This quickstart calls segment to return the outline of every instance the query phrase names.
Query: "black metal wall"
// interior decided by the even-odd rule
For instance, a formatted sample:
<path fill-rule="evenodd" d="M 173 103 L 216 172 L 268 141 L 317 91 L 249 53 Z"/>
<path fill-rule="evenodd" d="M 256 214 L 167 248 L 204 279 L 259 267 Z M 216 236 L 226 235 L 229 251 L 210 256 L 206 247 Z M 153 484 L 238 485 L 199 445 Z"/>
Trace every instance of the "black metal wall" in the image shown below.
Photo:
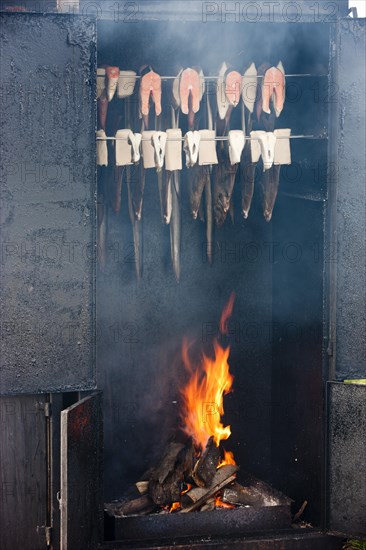
<path fill-rule="evenodd" d="M 338 147 L 338 167 L 334 171 L 333 185 L 336 185 L 335 199 L 336 209 L 334 226 L 335 231 L 331 237 L 329 261 L 333 266 L 336 276 L 336 299 L 335 324 L 336 328 L 335 343 L 335 360 L 336 380 L 347 378 L 366 378 L 366 250 L 366 159 L 365 106 L 366 86 L 366 71 L 364 53 L 366 47 L 365 19 L 361 20 L 342 20 L 339 25 L 336 45 L 339 64 L 338 68 L 337 107 L 335 125 Z"/>
<path fill-rule="evenodd" d="M 1 122 L 1 236 L 0 310 L 1 330 L 0 394 L 33 393 L 92 388 L 95 384 L 95 304 L 94 293 L 95 237 L 95 53 L 95 23 L 77 16 L 2 14 L 1 19 L 1 83 L 2 99 Z"/>

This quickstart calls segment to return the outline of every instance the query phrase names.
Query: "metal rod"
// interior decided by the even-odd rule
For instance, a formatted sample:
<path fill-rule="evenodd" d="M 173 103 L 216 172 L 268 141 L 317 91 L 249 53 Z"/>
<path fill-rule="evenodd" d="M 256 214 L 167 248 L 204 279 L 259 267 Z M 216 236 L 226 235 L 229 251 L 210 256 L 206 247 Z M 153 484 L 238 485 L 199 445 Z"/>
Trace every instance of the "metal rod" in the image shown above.
<path fill-rule="evenodd" d="M 294 77 L 328 77 L 328 74 L 322 74 L 318 75 L 308 73 L 310 74 L 287 74 L 283 75 L 287 78 Z M 200 79 L 205 80 L 216 80 L 220 78 L 224 78 L 225 74 L 220 76 L 200 76 Z M 119 75 L 119 78 L 132 79 L 132 78 L 136 79 L 140 79 L 142 77 L 138 75 L 134 76 L 132 75 L 125 75 L 121 74 L 123 75 Z M 164 81 L 177 79 L 178 75 L 174 76 L 163 76 L 159 77 Z M 264 78 L 264 75 L 254 75 L 258 79 Z M 242 78 L 254 78 L 250 75 L 247 76 L 243 75 Z M 105 78 L 105 75 L 97 75 L 97 78 Z"/>
<path fill-rule="evenodd" d="M 277 139 L 304 139 L 317 140 L 328 139 L 328 136 L 318 136 L 295 135 L 291 136 L 278 136 Z M 126 137 L 96 137 L 96 141 L 114 141 L 127 140 L 130 138 Z M 203 138 L 199 141 L 201 142 L 208 141 L 206 142 L 215 141 L 226 141 L 229 139 L 228 136 L 221 136 L 213 138 Z M 168 138 L 167 141 L 179 141 L 184 142 L 184 138 Z M 259 140 L 259 138 L 253 137 L 255 138 L 245 137 L 245 141 Z M 144 138 L 140 141 L 146 141 L 151 142 L 151 138 Z"/>

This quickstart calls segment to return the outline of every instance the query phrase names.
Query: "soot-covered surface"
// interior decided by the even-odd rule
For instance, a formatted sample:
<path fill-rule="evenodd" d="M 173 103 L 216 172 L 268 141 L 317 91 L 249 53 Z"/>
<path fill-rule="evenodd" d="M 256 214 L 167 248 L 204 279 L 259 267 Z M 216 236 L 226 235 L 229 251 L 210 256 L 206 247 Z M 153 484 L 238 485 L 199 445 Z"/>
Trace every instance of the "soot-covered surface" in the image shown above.
<path fill-rule="evenodd" d="M 94 256 L 95 206 L 95 84 L 94 80 L 96 48 L 95 22 L 76 16 L 25 14 L 1 14 L 1 82 L 3 98 L 1 120 L 1 256 L 0 286 L 1 350 L 0 393 L 33 393 L 92 388 L 95 384 L 95 284 Z"/>

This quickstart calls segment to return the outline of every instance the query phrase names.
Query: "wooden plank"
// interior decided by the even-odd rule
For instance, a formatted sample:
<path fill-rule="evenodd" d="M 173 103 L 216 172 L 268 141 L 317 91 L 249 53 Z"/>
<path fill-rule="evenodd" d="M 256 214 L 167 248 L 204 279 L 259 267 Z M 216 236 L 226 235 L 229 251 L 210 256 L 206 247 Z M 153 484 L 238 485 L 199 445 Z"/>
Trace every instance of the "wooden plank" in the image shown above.
<path fill-rule="evenodd" d="M 28 396 L 0 397 L 0 546 L 1 550 L 13 550 L 17 549 L 28 550 L 44 550 L 46 546 L 45 532 L 42 526 L 46 526 L 47 516 L 47 479 L 46 456 L 46 421 L 44 409 L 45 397 Z"/>
<path fill-rule="evenodd" d="M 101 539 L 102 513 L 102 448 L 103 444 L 102 425 L 102 408 L 101 393 L 96 392 L 62 411 L 61 416 L 61 544 L 62 550 L 72 550 L 76 549 L 94 550 Z"/>

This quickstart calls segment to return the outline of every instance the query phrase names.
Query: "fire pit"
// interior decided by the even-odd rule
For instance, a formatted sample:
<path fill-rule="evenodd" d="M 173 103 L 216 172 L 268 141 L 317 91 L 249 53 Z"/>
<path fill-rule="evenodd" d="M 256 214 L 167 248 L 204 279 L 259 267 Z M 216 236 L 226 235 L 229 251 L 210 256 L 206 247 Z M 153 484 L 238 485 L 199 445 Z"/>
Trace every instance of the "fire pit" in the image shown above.
<path fill-rule="evenodd" d="M 192 536 L 223 535 L 228 528 L 233 535 L 265 529 L 289 528 L 291 524 L 291 500 L 249 474 L 241 474 L 242 485 L 237 479 L 238 467 L 232 452 L 222 449 L 221 442 L 229 439 L 231 433 L 230 426 L 224 426 L 221 421 L 224 411 L 223 397 L 233 390 L 233 378 L 229 370 L 230 346 L 224 347 L 216 337 L 211 343 L 211 355 L 199 350 L 196 354 L 196 363 L 190 356 L 194 344 L 184 339 L 182 349 L 182 359 L 188 374 L 188 381 L 180 392 L 182 397 L 181 428 L 181 443 L 177 440 L 170 442 L 158 464 L 149 469 L 135 485 L 140 497 L 106 505 L 105 510 L 115 521 L 115 536 L 122 539 L 148 539 L 163 536 L 167 538 L 186 531 Z M 233 310 L 235 295 L 232 294 L 222 313 L 219 325 L 221 337 L 228 333 L 228 322 Z M 187 520 L 186 513 L 193 514 Z"/>

